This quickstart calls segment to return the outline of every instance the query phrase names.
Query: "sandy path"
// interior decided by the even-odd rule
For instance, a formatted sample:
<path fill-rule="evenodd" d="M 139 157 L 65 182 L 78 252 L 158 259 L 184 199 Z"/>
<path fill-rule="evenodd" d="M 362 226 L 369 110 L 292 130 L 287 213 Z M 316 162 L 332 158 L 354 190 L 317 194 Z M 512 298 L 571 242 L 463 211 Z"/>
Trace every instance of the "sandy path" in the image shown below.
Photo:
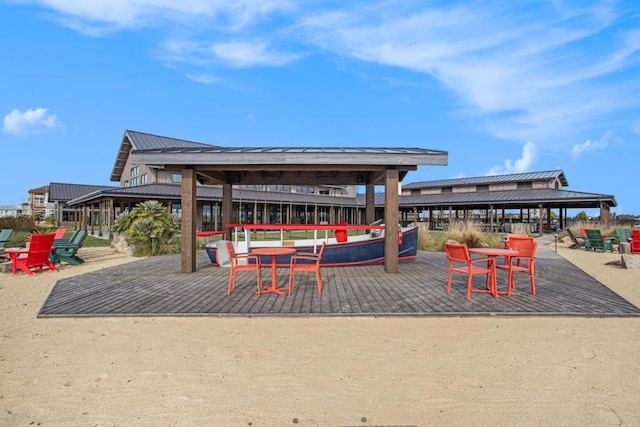
<path fill-rule="evenodd" d="M 130 318 L 41 319 L 35 317 L 56 279 L 132 260 L 105 249 L 83 249 L 85 264 L 31 277 L 0 274 L 0 425 L 79 425 L 277 426 L 402 425 L 640 425 L 640 318 L 523 317 L 407 318 Z M 625 270 L 605 265 L 606 261 L 619 259 L 619 255 L 571 251 L 560 244 L 559 253 L 636 305 L 640 305 L 640 270 Z"/>

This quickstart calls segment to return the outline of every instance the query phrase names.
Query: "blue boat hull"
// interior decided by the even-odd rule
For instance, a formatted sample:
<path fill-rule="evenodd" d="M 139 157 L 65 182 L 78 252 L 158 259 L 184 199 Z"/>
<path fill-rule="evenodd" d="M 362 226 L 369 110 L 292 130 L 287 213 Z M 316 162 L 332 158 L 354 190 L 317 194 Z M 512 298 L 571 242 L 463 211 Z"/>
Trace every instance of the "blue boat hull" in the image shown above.
<path fill-rule="evenodd" d="M 384 263 L 384 238 L 380 237 L 367 240 L 366 241 L 338 243 L 326 245 L 321 262 L 321 266 L 346 266 L 379 264 Z M 399 247 L 399 260 L 403 261 L 415 259 L 417 253 L 418 233 L 418 228 L 417 227 L 404 231 L 402 237 L 402 241 Z M 219 265 L 217 255 L 217 249 L 214 247 L 206 247 L 207 254 L 214 265 Z M 288 265 L 290 261 L 290 255 L 276 256 L 276 263 L 279 265 Z M 297 252 L 313 252 L 313 246 L 296 246 Z M 261 262 L 265 264 L 271 264 L 272 261 L 270 256 L 261 256 Z"/>

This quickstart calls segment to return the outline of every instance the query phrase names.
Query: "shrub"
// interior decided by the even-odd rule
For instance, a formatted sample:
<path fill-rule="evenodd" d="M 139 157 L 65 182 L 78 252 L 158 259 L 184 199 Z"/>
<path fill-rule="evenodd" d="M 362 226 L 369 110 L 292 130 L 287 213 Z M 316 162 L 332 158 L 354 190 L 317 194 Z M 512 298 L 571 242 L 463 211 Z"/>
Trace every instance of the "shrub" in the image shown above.
<path fill-rule="evenodd" d="M 180 225 L 179 217 L 170 213 L 165 206 L 157 201 L 147 201 L 137 205 L 132 211 L 120 214 L 115 221 L 110 231 L 124 234 L 129 244 L 133 247 L 134 255 L 139 256 L 157 255 L 180 252 L 180 241 L 179 237 Z"/>

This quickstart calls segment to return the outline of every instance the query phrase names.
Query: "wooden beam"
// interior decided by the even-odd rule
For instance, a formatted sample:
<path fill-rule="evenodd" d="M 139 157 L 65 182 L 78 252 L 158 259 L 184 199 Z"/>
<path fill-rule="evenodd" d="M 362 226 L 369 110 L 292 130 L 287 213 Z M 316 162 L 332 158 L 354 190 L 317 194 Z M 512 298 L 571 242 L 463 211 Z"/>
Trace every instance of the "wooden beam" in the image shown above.
<path fill-rule="evenodd" d="M 181 257 L 182 261 L 181 270 L 184 273 L 190 273 L 196 271 L 196 241 L 195 237 L 196 227 L 196 174 L 194 170 L 189 168 L 182 169 L 182 184 L 181 207 L 182 211 L 181 222 Z"/>
<path fill-rule="evenodd" d="M 386 273 L 395 273 L 399 272 L 398 265 L 399 248 L 398 241 L 398 212 L 399 208 L 398 195 L 399 175 L 397 169 L 388 169 L 386 172 L 385 187 L 385 209 L 384 213 L 385 221 L 385 259 L 384 264 Z"/>

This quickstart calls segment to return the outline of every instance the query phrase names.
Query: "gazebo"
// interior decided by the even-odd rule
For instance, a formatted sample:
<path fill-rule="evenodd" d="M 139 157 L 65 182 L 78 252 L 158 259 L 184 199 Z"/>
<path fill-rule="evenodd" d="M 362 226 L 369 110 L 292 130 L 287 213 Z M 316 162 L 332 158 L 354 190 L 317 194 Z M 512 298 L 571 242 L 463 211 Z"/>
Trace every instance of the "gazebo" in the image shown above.
<path fill-rule="evenodd" d="M 366 213 L 367 222 L 373 222 L 375 209 L 375 185 L 385 185 L 384 221 L 386 228 L 384 269 L 388 273 L 398 272 L 398 243 L 397 239 L 399 214 L 399 184 L 409 171 L 415 171 L 419 165 L 447 165 L 448 153 L 444 151 L 416 148 L 398 148 L 280 147 L 268 147 L 260 148 L 207 146 L 135 150 L 131 152 L 131 164 L 153 165 L 182 175 L 181 199 L 182 209 L 182 246 L 181 269 L 183 273 L 195 272 L 196 232 L 196 184 L 222 185 L 222 218 L 232 218 L 232 194 L 234 185 L 283 184 L 310 185 L 361 185 L 365 187 Z"/>

